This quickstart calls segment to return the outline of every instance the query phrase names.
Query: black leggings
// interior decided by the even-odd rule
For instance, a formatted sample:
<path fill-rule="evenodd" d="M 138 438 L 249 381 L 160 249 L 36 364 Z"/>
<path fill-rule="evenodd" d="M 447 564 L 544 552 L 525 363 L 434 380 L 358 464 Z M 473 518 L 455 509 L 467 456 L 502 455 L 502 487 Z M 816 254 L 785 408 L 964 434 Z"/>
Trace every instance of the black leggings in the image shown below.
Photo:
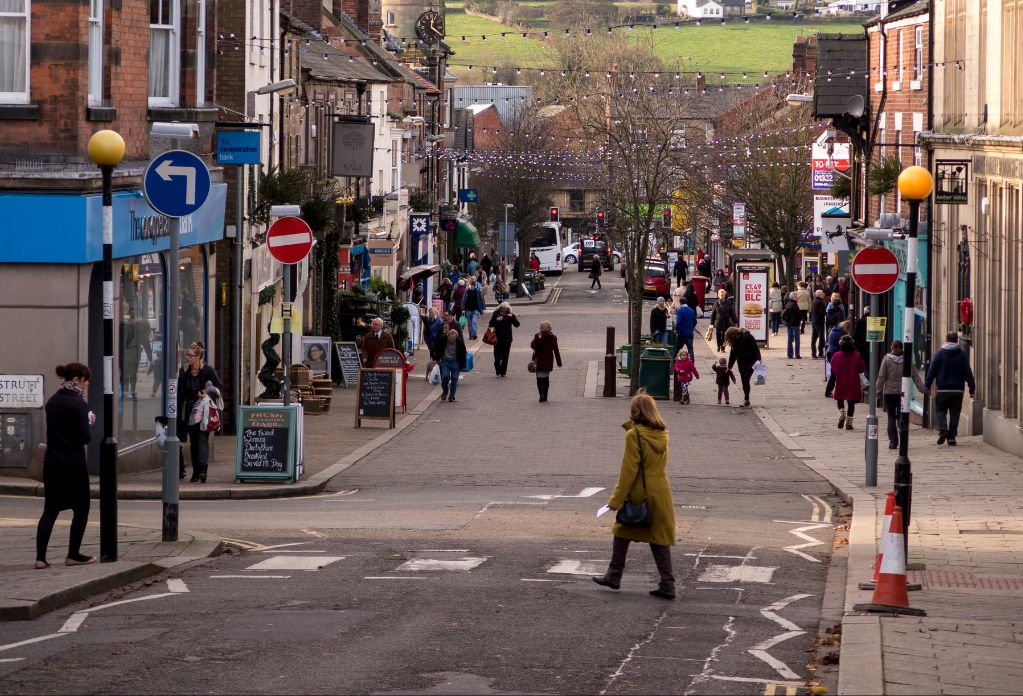
<path fill-rule="evenodd" d="M 78 501 L 72 509 L 73 515 L 70 532 L 67 558 L 82 560 L 80 550 L 87 524 L 90 510 L 90 502 L 87 496 L 83 501 Z M 48 545 L 53 528 L 61 510 L 54 506 L 46 505 L 37 527 L 37 549 L 36 560 L 45 562 Z"/>
<path fill-rule="evenodd" d="M 751 379 L 754 371 L 753 371 L 752 367 L 744 368 L 740 366 L 739 369 L 743 393 L 745 402 L 749 403 L 750 399 L 751 383 Z"/>
<path fill-rule="evenodd" d="M 507 375 L 508 362 L 511 348 L 511 341 L 498 341 L 494 346 L 494 359 L 495 373 L 498 375 Z"/>
<path fill-rule="evenodd" d="M 844 401 L 840 399 L 837 402 L 837 406 L 839 410 L 846 409 L 847 416 L 851 417 L 854 415 L 855 407 L 858 402 L 857 400 L 852 400 Z"/>

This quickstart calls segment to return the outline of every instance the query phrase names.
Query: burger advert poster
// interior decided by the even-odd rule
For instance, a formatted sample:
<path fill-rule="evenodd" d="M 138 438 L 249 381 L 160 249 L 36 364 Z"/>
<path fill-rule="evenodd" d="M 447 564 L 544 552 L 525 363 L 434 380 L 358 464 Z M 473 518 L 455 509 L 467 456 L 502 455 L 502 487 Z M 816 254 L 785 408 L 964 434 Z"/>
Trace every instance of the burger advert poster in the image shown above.
<path fill-rule="evenodd" d="M 739 279 L 737 290 L 739 299 L 739 315 L 740 325 L 751 333 L 757 341 L 766 342 L 768 326 L 767 316 L 768 274 L 766 267 L 753 269 L 737 267 L 736 271 Z"/>

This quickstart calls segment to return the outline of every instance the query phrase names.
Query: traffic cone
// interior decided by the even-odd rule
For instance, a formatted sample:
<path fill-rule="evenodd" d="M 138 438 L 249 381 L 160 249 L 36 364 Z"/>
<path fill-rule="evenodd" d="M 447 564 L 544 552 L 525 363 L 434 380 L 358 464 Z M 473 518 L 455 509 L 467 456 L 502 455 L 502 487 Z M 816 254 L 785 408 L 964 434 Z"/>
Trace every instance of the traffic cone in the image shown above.
<path fill-rule="evenodd" d="M 895 493 L 891 490 L 887 492 L 884 510 L 884 516 L 880 543 L 876 559 L 874 573 L 871 581 L 859 583 L 858 587 L 862 590 L 874 590 L 879 579 L 879 575 L 883 557 L 886 547 L 889 542 L 889 532 L 892 514 L 895 506 Z"/>
<path fill-rule="evenodd" d="M 854 605 L 854 610 L 859 611 L 893 613 L 920 616 L 927 616 L 925 611 L 910 607 L 906 585 L 906 564 L 902 510 L 900 506 L 894 506 L 888 537 L 888 545 L 883 549 L 884 555 L 879 568 L 878 581 L 871 602 L 867 604 Z"/>

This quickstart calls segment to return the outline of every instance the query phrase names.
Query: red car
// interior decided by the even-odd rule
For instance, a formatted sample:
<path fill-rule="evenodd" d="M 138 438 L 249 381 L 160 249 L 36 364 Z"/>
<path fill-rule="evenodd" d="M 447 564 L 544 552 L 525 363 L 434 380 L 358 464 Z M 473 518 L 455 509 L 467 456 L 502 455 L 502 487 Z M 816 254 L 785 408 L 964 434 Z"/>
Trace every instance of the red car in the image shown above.
<path fill-rule="evenodd" d="M 659 296 L 669 299 L 671 292 L 671 277 L 666 267 L 662 264 L 647 264 L 644 269 L 643 290 L 644 295 Z"/>

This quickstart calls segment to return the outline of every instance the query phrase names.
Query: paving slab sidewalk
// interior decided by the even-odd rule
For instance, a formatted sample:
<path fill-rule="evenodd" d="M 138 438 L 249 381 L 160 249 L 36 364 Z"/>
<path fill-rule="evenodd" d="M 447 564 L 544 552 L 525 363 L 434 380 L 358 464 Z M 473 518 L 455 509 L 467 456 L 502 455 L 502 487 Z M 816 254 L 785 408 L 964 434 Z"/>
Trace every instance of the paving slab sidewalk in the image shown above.
<path fill-rule="evenodd" d="M 983 443 L 979 437 L 959 437 L 959 447 L 936 446 L 936 432 L 911 426 L 909 451 L 913 475 L 913 503 L 909 534 L 909 580 L 922 583 L 923 591 L 910 593 L 910 605 L 927 611 L 927 617 L 860 615 L 851 606 L 870 600 L 871 592 L 857 589 L 857 584 L 872 577 L 886 492 L 892 488 L 896 451 L 887 450 L 886 415 L 879 407 L 880 440 L 877 487 L 865 487 L 864 438 L 867 404 L 857 406 L 854 431 L 837 430 L 837 404 L 824 396 L 823 361 L 810 359 L 809 332 L 803 336 L 802 360 L 786 359 L 784 337 L 772 337 L 772 348 L 763 352 L 770 369 L 766 385 L 752 390 L 753 409 L 792 452 L 829 480 L 847 501 L 853 503 L 839 686 L 840 694 L 979 694 L 1020 693 L 1023 680 L 1023 495 L 1023 459 Z"/>

